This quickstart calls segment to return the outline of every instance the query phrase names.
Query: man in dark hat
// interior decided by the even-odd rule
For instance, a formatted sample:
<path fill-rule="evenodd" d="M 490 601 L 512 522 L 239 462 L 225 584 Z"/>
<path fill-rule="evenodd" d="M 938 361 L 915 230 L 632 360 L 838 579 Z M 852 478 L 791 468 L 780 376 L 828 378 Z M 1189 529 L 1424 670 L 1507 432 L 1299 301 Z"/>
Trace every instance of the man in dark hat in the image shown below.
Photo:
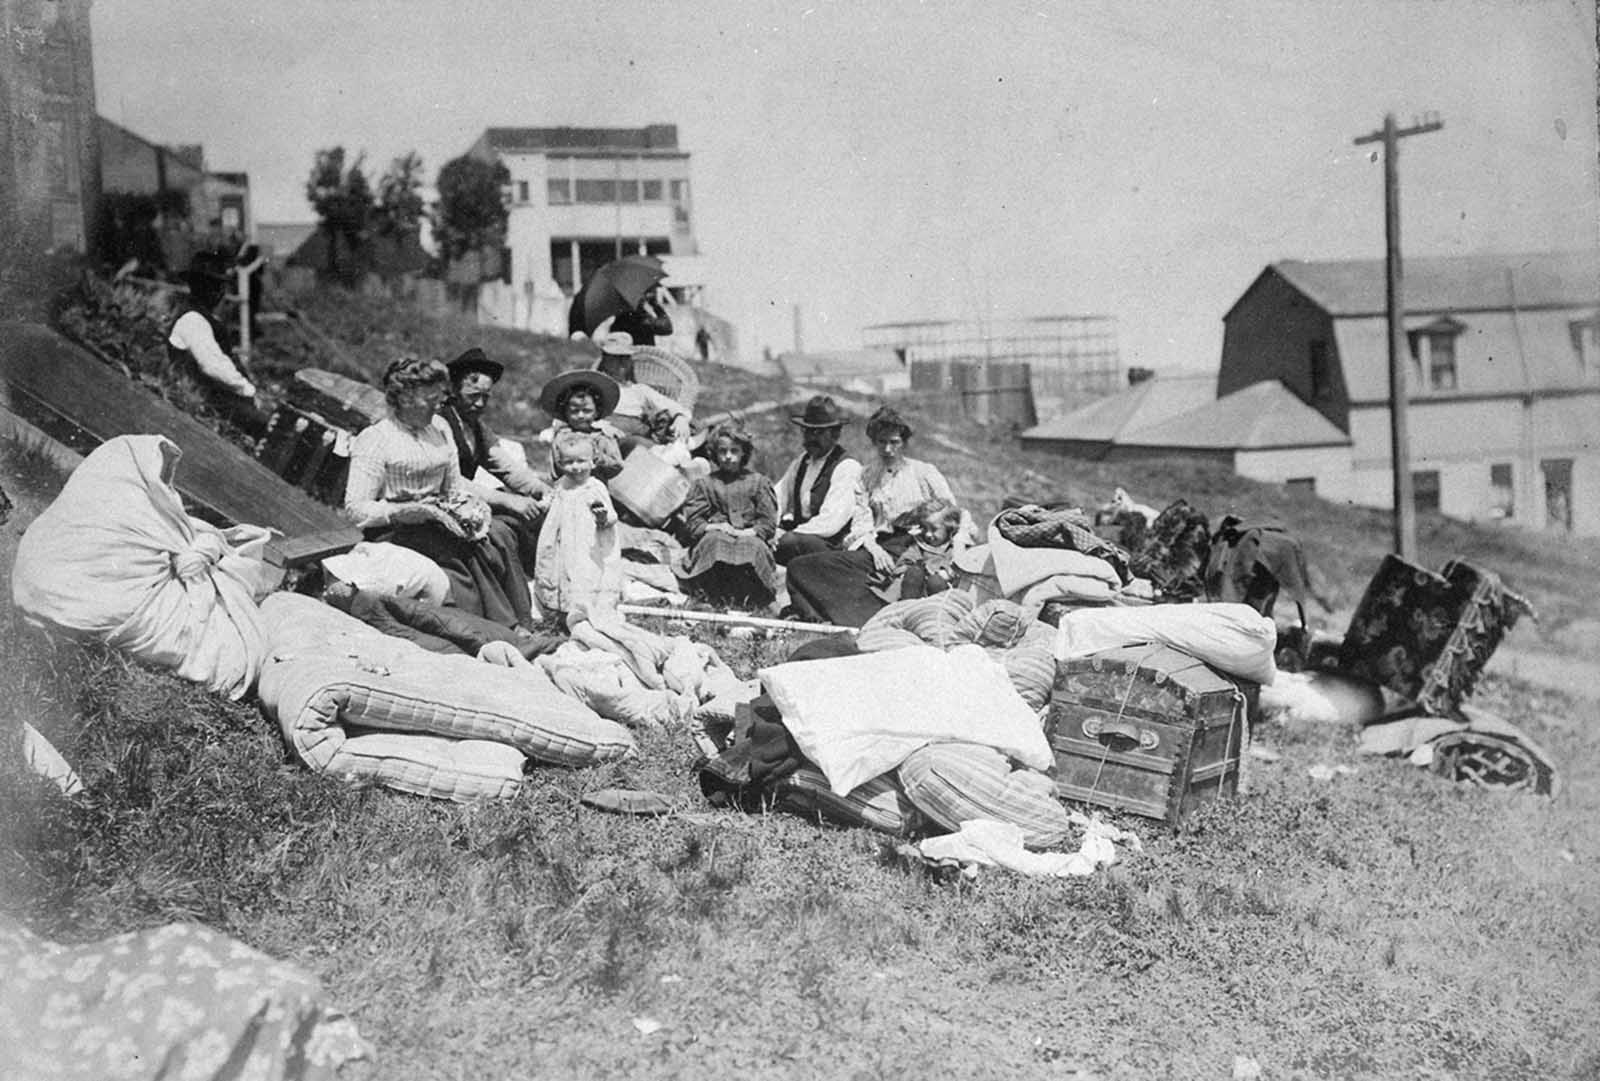
<path fill-rule="evenodd" d="M 218 326 L 214 312 L 228 290 L 228 260 L 214 253 L 202 252 L 193 256 L 186 276 L 188 292 L 183 309 L 169 329 L 167 340 L 169 358 L 177 369 L 188 373 L 200 386 L 212 408 L 251 437 L 259 439 L 265 434 L 269 419 L 257 405 L 256 388 L 219 343 Z"/>
<path fill-rule="evenodd" d="M 781 531 L 776 548 L 776 561 L 783 566 L 797 556 L 842 548 L 859 513 L 865 511 L 861 465 L 838 445 L 845 417 L 834 399 L 824 394 L 812 397 L 801 414 L 790 419 L 802 429 L 803 454 L 794 460 L 775 484 Z"/>
<path fill-rule="evenodd" d="M 439 412 L 449 427 L 455 440 L 462 477 L 471 483 L 480 470 L 499 481 L 503 488 L 476 485 L 497 515 L 505 518 L 516 534 L 525 567 L 531 573 L 539 526 L 543 516 L 543 498 L 550 488 L 528 464 L 509 452 L 482 420 L 495 385 L 504 372 L 504 365 L 488 357 L 481 348 L 471 347 L 446 365 L 451 381 L 451 392 Z"/>

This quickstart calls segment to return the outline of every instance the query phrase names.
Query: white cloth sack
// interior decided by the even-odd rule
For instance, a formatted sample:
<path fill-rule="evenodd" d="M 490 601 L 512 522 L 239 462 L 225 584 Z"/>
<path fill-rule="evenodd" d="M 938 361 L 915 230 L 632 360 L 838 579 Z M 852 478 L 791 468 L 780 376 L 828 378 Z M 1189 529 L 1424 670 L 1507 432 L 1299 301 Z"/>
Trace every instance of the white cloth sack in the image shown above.
<path fill-rule="evenodd" d="M 324 572 L 363 590 L 417 599 L 436 606 L 444 606 L 448 600 L 450 583 L 443 569 L 431 559 L 417 551 L 387 542 L 360 542 L 348 552 L 322 559 Z"/>
<path fill-rule="evenodd" d="M 843 796 L 867 781 L 896 767 L 914 750 L 929 743 L 953 740 L 987 745 L 1028 767 L 1046 771 L 1054 762 L 1037 717 L 1013 687 L 1005 670 L 975 645 L 963 645 L 946 652 L 930 646 L 915 646 L 883 652 L 776 665 L 758 673 L 801 751 L 822 770 L 834 792 Z"/>
<path fill-rule="evenodd" d="M 1277 676 L 1274 659 L 1276 624 L 1244 604 L 1220 602 L 1081 609 L 1065 613 L 1058 624 L 1054 651 L 1057 661 L 1075 658 L 1126 645 L 1160 643 L 1182 651 L 1223 672 L 1263 684 L 1271 684 Z"/>
<path fill-rule="evenodd" d="M 171 479 L 181 451 L 161 435 L 115 437 L 91 453 L 71 475 L 58 497 L 29 527 L 19 544 L 11 578 L 14 603 L 30 618 L 67 631 L 98 638 L 144 662 L 177 670 L 177 674 L 238 699 L 254 684 L 265 655 L 265 641 L 252 591 L 263 581 L 264 565 L 256 556 L 267 535 L 257 526 L 224 531 L 186 515 Z"/>

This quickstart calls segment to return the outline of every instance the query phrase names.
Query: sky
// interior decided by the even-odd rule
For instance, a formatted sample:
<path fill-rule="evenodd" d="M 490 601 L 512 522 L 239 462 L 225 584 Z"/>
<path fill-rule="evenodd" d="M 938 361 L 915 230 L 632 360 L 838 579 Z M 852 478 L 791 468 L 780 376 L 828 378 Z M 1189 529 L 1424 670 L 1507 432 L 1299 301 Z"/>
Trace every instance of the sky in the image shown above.
<path fill-rule="evenodd" d="M 491 126 L 631 126 L 674 122 L 691 160 L 696 239 L 710 263 L 708 305 L 738 326 L 744 349 L 792 347 L 797 305 L 806 348 L 859 348 L 864 325 L 920 319 L 984 320 L 1065 314 L 1116 315 L 1123 363 L 1166 370 L 1216 367 L 1224 313 L 1268 263 L 1282 259 L 1383 258 L 1383 167 L 1374 147 L 1353 145 L 1393 111 L 1400 124 L 1437 112 L 1444 129 L 1400 143 L 1402 239 L 1407 256 L 1565 249 L 1600 245 L 1595 7 L 1591 0 L 1113 0 L 972 3 L 853 0 L 531 3 L 527 0 L 95 0 L 92 13 L 100 113 L 160 143 L 204 143 L 209 168 L 250 173 L 256 221 L 312 221 L 302 188 L 316 149 L 336 145 L 365 152 L 373 180 L 395 156 L 418 150 L 431 176 Z"/>

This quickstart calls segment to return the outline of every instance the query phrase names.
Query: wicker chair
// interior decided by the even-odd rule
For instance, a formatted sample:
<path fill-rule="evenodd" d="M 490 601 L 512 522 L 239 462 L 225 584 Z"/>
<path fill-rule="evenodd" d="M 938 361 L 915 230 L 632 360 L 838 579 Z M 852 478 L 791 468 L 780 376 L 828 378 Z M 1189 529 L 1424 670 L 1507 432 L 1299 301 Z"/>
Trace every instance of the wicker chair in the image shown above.
<path fill-rule="evenodd" d="M 636 349 L 634 360 L 634 373 L 636 381 L 650 386 L 671 398 L 692 413 L 700 390 L 700 382 L 697 374 L 687 360 L 662 348 L 654 346 L 641 346 Z"/>

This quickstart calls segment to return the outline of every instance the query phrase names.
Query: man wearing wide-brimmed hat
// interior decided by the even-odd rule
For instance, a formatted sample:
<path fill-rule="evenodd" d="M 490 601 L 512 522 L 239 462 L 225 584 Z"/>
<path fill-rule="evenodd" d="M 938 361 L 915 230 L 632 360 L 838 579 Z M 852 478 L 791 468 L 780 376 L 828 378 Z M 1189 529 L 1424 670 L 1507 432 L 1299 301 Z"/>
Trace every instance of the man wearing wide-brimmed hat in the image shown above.
<path fill-rule="evenodd" d="M 537 529 L 543 515 L 541 499 L 549 489 L 536 471 L 508 450 L 482 420 L 495 385 L 504 373 L 504 364 L 489 357 L 481 348 L 472 346 L 446 365 L 452 386 L 446 402 L 439 410 L 454 438 L 462 477 L 471 483 L 480 471 L 500 482 L 503 489 L 480 483 L 475 486 L 497 514 L 504 515 L 518 536 L 520 553 L 531 572 L 532 557 L 537 545 Z"/>
<path fill-rule="evenodd" d="M 612 377 L 618 384 L 620 393 L 609 420 L 622 436 L 622 448 L 625 454 L 634 446 L 649 441 L 651 420 L 664 411 L 673 417 L 673 435 L 683 440 L 689 435 L 690 415 L 681 404 L 655 388 L 635 380 L 634 362 L 637 349 L 631 335 L 621 332 L 615 332 L 600 338 L 601 353 L 596 363 L 596 369 Z"/>
<path fill-rule="evenodd" d="M 797 556 L 840 548 L 850 533 L 853 520 L 864 503 L 861 484 L 862 466 L 839 446 L 845 416 L 831 396 L 819 395 L 812 397 L 799 415 L 790 420 L 801 428 L 805 453 L 795 459 L 779 478 L 776 489 L 781 531 L 776 548 L 776 562 L 784 565 Z"/>

